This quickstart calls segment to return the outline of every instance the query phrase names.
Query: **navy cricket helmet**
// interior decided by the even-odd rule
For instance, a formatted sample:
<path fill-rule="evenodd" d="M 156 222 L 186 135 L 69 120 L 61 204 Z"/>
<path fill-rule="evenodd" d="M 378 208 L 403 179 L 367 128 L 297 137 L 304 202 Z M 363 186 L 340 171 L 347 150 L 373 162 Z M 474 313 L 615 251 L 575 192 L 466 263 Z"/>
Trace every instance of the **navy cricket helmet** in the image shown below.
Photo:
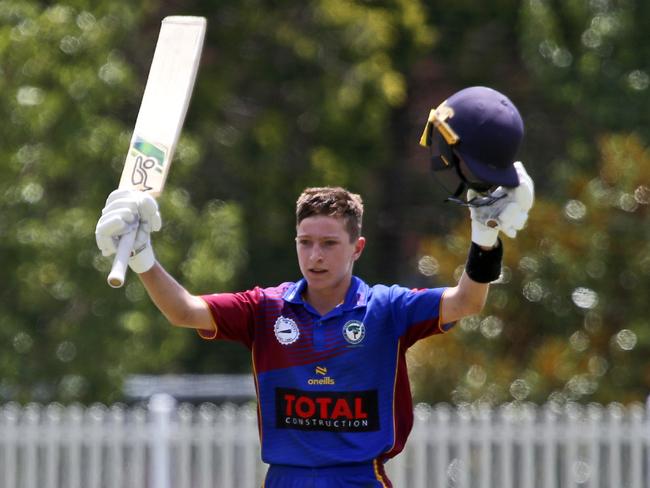
<path fill-rule="evenodd" d="M 513 165 L 524 135 L 524 125 L 518 110 L 507 96 L 489 87 L 475 86 L 458 91 L 429 113 L 429 117 L 420 141 L 421 145 L 431 148 L 432 169 L 436 177 L 452 196 L 449 200 L 466 205 L 477 206 L 491 204 L 494 200 L 489 197 L 481 196 L 468 203 L 459 198 L 465 190 L 472 189 L 479 193 L 488 193 L 497 186 L 514 187 L 519 185 L 518 175 Z"/>

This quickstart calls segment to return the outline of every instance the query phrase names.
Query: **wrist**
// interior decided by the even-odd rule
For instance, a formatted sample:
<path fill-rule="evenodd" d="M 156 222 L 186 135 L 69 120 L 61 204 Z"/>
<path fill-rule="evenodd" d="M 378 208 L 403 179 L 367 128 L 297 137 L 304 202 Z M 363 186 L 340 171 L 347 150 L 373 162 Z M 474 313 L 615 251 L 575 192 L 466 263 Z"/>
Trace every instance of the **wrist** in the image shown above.
<path fill-rule="evenodd" d="M 497 240 L 497 245 L 492 248 L 485 249 L 479 245 L 473 242 L 470 247 L 465 269 L 468 276 L 474 281 L 480 283 L 489 283 L 498 279 L 501 273 L 501 268 L 503 253 L 503 246 L 500 240 Z"/>

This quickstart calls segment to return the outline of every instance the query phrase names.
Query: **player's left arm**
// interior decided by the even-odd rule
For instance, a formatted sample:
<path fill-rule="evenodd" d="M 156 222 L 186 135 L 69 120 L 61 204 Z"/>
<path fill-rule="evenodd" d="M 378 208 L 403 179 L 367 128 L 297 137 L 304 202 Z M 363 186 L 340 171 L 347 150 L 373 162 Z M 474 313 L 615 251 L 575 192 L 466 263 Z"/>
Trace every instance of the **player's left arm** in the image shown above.
<path fill-rule="evenodd" d="M 513 188 L 499 187 L 493 191 L 492 195 L 501 197 L 490 205 L 479 207 L 470 207 L 472 241 L 464 271 L 457 285 L 446 290 L 441 303 L 441 323 L 450 323 L 470 315 L 478 314 L 486 303 L 490 282 L 497 280 L 500 275 L 503 252 L 503 245 L 499 237 L 499 231 L 511 238 L 516 237 L 517 232 L 524 227 L 534 200 L 534 184 L 521 162 L 514 163 L 519 177 L 519 185 Z M 470 193 L 468 201 L 473 197 Z"/>
<path fill-rule="evenodd" d="M 464 271 L 457 285 L 453 287 L 447 288 L 444 292 L 441 303 L 440 319 L 440 323 L 445 324 L 449 324 L 457 321 L 465 317 L 480 313 L 486 303 L 489 287 L 489 283 L 480 283 L 473 280 L 467 275 L 467 271 Z"/>

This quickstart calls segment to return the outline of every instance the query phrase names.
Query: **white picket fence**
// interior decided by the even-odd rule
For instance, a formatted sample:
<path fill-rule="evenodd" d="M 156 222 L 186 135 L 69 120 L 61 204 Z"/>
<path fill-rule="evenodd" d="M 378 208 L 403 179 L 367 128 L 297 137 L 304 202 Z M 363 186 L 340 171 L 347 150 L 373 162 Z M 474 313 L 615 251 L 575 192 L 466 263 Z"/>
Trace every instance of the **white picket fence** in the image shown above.
<path fill-rule="evenodd" d="M 254 407 L 176 405 L 172 397 L 157 395 L 146 407 L 33 405 L 6 404 L 0 407 L 0 488 L 243 488 L 260 486 L 267 467 L 259 459 L 259 441 Z M 405 451 L 387 464 L 387 471 L 396 488 L 650 488 L 650 416 L 644 406 L 598 405 L 508 405 L 495 409 L 471 407 L 455 408 L 444 405 L 416 407 L 415 425 Z"/>

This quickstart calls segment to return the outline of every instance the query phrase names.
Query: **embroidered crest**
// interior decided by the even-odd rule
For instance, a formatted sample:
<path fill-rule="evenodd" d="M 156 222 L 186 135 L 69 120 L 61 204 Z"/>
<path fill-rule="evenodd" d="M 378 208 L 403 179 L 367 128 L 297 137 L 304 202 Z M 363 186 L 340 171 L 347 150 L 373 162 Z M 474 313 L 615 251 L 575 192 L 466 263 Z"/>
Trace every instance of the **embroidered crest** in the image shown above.
<path fill-rule="evenodd" d="M 351 344 L 355 345 L 360 343 L 364 339 L 365 335 L 365 325 L 361 322 L 356 320 L 352 320 L 345 323 L 343 327 L 343 335 L 346 341 Z"/>

